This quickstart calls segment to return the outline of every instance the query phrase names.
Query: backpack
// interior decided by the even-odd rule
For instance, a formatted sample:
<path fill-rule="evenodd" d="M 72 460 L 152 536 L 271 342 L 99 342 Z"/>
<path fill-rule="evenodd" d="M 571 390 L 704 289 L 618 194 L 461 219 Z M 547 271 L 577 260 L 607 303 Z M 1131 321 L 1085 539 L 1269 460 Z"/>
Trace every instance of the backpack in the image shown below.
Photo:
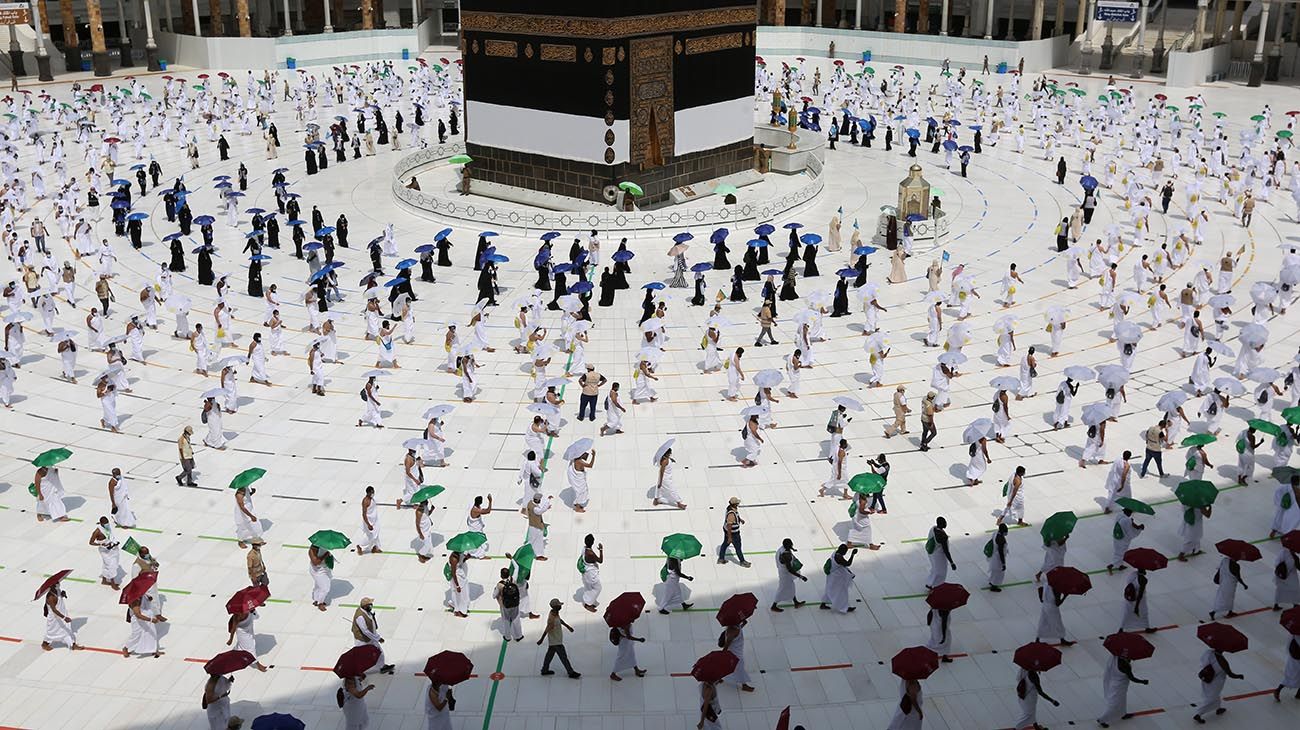
<path fill-rule="evenodd" d="M 990 539 L 983 548 L 983 552 L 986 558 L 992 558 L 994 554 L 995 548 L 995 543 L 994 539 Z"/>
<path fill-rule="evenodd" d="M 1209 683 L 1213 681 L 1216 675 L 1215 668 L 1211 665 L 1205 665 L 1198 673 L 1198 678 L 1204 683 Z"/>
<path fill-rule="evenodd" d="M 617 646 L 620 644 L 621 638 L 621 633 L 618 628 L 611 628 L 609 632 L 609 640 L 612 645 Z"/>
<path fill-rule="evenodd" d="M 585 555 L 581 555 L 577 560 L 576 568 L 579 573 L 582 574 L 586 572 L 586 567 Z"/>
<path fill-rule="evenodd" d="M 927 554 L 933 554 L 937 546 L 937 542 L 933 536 L 927 538 L 924 547 Z"/>
<path fill-rule="evenodd" d="M 344 691 L 342 687 L 339 687 L 336 692 L 335 699 L 338 707 L 343 709 L 345 702 Z"/>
<path fill-rule="evenodd" d="M 366 392 L 364 388 L 359 391 L 359 393 L 360 399 L 364 402 L 368 400 Z"/>
<path fill-rule="evenodd" d="M 1121 524 L 1117 521 L 1114 526 L 1112 533 L 1114 540 L 1121 540 L 1124 538 L 1125 532 Z"/>
<path fill-rule="evenodd" d="M 209 419 L 208 410 L 204 409 L 201 413 L 201 423 L 207 424 Z"/>
<path fill-rule="evenodd" d="M 823 574 L 829 575 L 831 571 L 832 567 L 832 558 L 828 558 L 825 562 L 823 566 Z"/>
<path fill-rule="evenodd" d="M 1125 600 L 1131 602 L 1135 601 L 1137 598 L 1137 592 L 1135 584 L 1130 583 L 1125 586 L 1123 594 Z"/>
<path fill-rule="evenodd" d="M 1055 401 L 1058 405 L 1065 403 L 1065 396 L 1064 391 L 1058 390 Z"/>
<path fill-rule="evenodd" d="M 501 601 L 503 606 L 507 608 L 515 608 L 519 606 L 520 602 L 520 591 L 517 583 L 513 581 L 503 582 L 501 589 Z"/>
<path fill-rule="evenodd" d="M 717 644 L 719 649 L 724 649 L 726 645 L 726 631 L 725 627 L 720 634 L 718 638 Z"/>

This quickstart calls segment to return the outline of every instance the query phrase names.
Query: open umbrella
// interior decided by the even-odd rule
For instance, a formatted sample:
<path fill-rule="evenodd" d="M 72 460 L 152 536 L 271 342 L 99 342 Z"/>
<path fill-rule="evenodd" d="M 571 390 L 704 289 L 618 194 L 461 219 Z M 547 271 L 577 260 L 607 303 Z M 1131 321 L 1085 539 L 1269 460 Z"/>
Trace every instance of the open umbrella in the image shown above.
<path fill-rule="evenodd" d="M 362 644 L 349 649 L 340 656 L 333 667 L 333 671 L 339 678 L 359 677 L 364 675 L 366 671 L 372 667 L 379 661 L 381 654 L 380 648 L 373 644 Z"/>
<path fill-rule="evenodd" d="M 1154 653 L 1154 646 L 1141 634 L 1130 632 L 1117 632 L 1107 637 L 1103 642 L 1103 646 L 1115 657 L 1128 660 L 1141 660 L 1151 657 Z"/>
<path fill-rule="evenodd" d="M 994 428 L 991 420 L 986 418 L 980 418 L 969 424 L 963 432 L 962 438 L 963 442 L 969 444 L 978 442 L 981 438 L 988 438 L 992 436 L 994 432 Z"/>
<path fill-rule="evenodd" d="M 625 181 L 618 184 L 618 188 L 625 191 L 634 196 L 639 197 L 644 195 L 643 189 L 636 183 L 628 181 Z"/>
<path fill-rule="evenodd" d="M 119 597 L 119 604 L 128 605 L 139 599 L 147 593 L 156 583 L 158 576 L 157 571 L 141 572 L 124 586 Z"/>
<path fill-rule="evenodd" d="M 269 588 L 260 585 L 247 587 L 235 592 L 226 604 L 226 611 L 231 614 L 246 613 L 260 606 L 264 605 L 270 594 Z"/>
<path fill-rule="evenodd" d="M 1028 671 L 1040 672 L 1047 671 L 1059 665 L 1062 659 L 1062 652 L 1056 647 L 1039 641 L 1035 641 L 1018 647 L 1013 656 L 1013 662 L 1018 666 Z"/>
<path fill-rule="evenodd" d="M 424 502 L 437 496 L 444 492 L 445 488 L 440 485 L 432 485 L 422 487 L 413 493 L 409 501 L 412 503 L 417 503 Z"/>
<path fill-rule="evenodd" d="M 451 651 L 443 651 L 430 657 L 426 662 L 424 673 L 430 680 L 440 684 L 453 685 L 463 682 L 471 677 L 473 670 L 473 663 L 464 653 Z"/>
<path fill-rule="evenodd" d="M 1054 591 L 1063 595 L 1083 595 L 1091 589 L 1091 581 L 1087 574 L 1071 566 L 1058 566 L 1047 573 L 1047 582 Z"/>
<path fill-rule="evenodd" d="M 564 460 L 571 461 L 590 451 L 595 443 L 592 438 L 580 438 L 569 446 L 565 451 L 563 455 Z"/>
<path fill-rule="evenodd" d="M 1257 419 L 1248 419 L 1247 424 L 1258 431 L 1276 437 L 1280 437 L 1283 433 L 1283 428 L 1268 421 Z"/>
<path fill-rule="evenodd" d="M 272 713 L 255 717 L 250 725 L 251 730 L 305 730 L 306 726 L 304 722 L 291 715 L 280 713 Z"/>
<path fill-rule="evenodd" d="M 1280 623 L 1292 636 L 1300 636 L 1300 606 L 1294 606 L 1283 611 L 1280 617 Z"/>
<path fill-rule="evenodd" d="M 1247 649 L 1249 644 L 1247 636 L 1234 627 L 1217 621 L 1198 626 L 1196 634 L 1198 638 L 1213 650 L 1223 652 L 1234 653 Z"/>
<path fill-rule="evenodd" d="M 905 680 L 919 680 L 926 679 L 938 669 L 940 663 L 938 654 L 930 648 L 923 646 L 914 646 L 900 650 L 891 660 L 891 670 L 897 676 Z"/>
<path fill-rule="evenodd" d="M 229 488 L 237 490 L 245 488 L 262 478 L 266 474 L 266 470 L 261 468 L 251 468 L 243 471 L 236 475 L 230 483 Z"/>
<path fill-rule="evenodd" d="M 885 480 L 882 475 L 868 472 L 855 475 L 848 481 L 849 489 L 855 493 L 869 495 L 882 493 L 885 486 Z"/>
<path fill-rule="evenodd" d="M 1197 446 L 1206 445 L 1217 441 L 1217 437 L 1212 434 L 1206 433 L 1200 434 L 1192 434 L 1186 437 L 1180 442 L 1182 446 Z"/>
<path fill-rule="evenodd" d="M 661 550 L 666 556 L 682 560 L 691 558 L 702 554 L 702 546 L 698 539 L 691 535 L 682 533 L 675 533 L 665 537 L 661 543 Z"/>
<path fill-rule="evenodd" d="M 739 663 L 739 658 L 731 652 L 726 650 L 716 650 L 698 659 L 691 671 L 692 677 L 702 682 L 715 682 L 731 674 Z"/>
<path fill-rule="evenodd" d="M 210 675 L 225 675 L 245 668 L 256 662 L 255 656 L 249 652 L 241 650 L 233 650 L 220 653 L 208 660 L 203 666 L 204 670 Z"/>
<path fill-rule="evenodd" d="M 1211 482 L 1204 480 L 1190 480 L 1181 483 L 1175 490 L 1175 494 L 1181 504 L 1189 508 L 1200 508 L 1212 505 L 1217 497 L 1218 490 Z"/>
<path fill-rule="evenodd" d="M 485 534 L 481 532 L 468 531 L 459 534 L 450 539 L 446 544 L 446 548 L 450 551 L 459 552 L 467 552 L 472 551 L 483 545 L 487 542 L 487 538 Z"/>
<path fill-rule="evenodd" d="M 341 533 L 333 530 L 319 530 L 314 533 L 308 538 L 308 542 L 312 545 L 327 551 L 341 549 L 348 547 L 351 543 L 349 539 Z"/>
<path fill-rule="evenodd" d="M 604 613 L 604 619 L 608 626 L 616 628 L 630 625 L 634 621 L 640 616 L 647 602 L 640 592 L 631 591 L 620 594 L 608 604 Z"/>
<path fill-rule="evenodd" d="M 758 603 L 757 597 L 752 592 L 746 592 L 733 595 L 723 602 L 715 617 L 719 624 L 726 627 L 739 625 L 750 618 L 756 610 Z"/>
<path fill-rule="evenodd" d="M 844 406 L 847 409 L 855 412 L 864 410 L 864 406 L 860 401 L 850 396 L 836 396 L 832 399 L 835 404 Z"/>
<path fill-rule="evenodd" d="M 1262 554 L 1258 547 L 1248 542 L 1238 539 L 1225 539 L 1216 543 L 1216 549 L 1223 555 L 1231 560 L 1252 562 L 1262 559 Z"/>
<path fill-rule="evenodd" d="M 758 387 L 765 388 L 769 388 L 776 387 L 782 380 L 782 375 L 779 370 L 771 369 L 764 369 L 755 374 L 753 381 Z"/>
<path fill-rule="evenodd" d="M 1300 552 L 1300 530 L 1292 530 L 1281 536 L 1280 542 L 1283 547 L 1292 552 Z"/>
<path fill-rule="evenodd" d="M 43 452 L 33 459 L 31 463 L 37 467 L 48 467 L 59 463 L 67 459 L 71 456 L 72 452 L 65 448 L 60 447 Z"/>
<path fill-rule="evenodd" d="M 1151 506 L 1139 500 L 1133 498 L 1126 497 L 1115 500 L 1122 509 L 1127 509 L 1138 514 L 1154 515 L 1155 511 Z"/>
<path fill-rule="evenodd" d="M 447 161 L 451 164 L 467 164 L 473 161 L 470 156 L 463 154 L 458 154 L 450 157 Z"/>
<path fill-rule="evenodd" d="M 33 600 L 37 600 L 47 593 L 52 587 L 71 574 L 72 569 L 65 569 L 57 572 L 47 578 L 36 591 Z"/>
<path fill-rule="evenodd" d="M 942 583 L 933 587 L 926 597 L 926 603 L 933 609 L 944 611 L 949 611 L 966 605 L 970 594 L 962 585 L 954 583 Z"/>
<path fill-rule="evenodd" d="M 1059 511 L 1046 519 L 1040 529 L 1040 533 L 1045 543 L 1058 541 L 1069 536 L 1077 523 L 1078 517 L 1071 511 Z"/>
<path fill-rule="evenodd" d="M 1163 569 L 1168 565 L 1167 557 L 1155 550 L 1150 548 L 1141 547 L 1130 549 L 1123 554 L 1123 562 L 1139 570 L 1151 571 Z"/>

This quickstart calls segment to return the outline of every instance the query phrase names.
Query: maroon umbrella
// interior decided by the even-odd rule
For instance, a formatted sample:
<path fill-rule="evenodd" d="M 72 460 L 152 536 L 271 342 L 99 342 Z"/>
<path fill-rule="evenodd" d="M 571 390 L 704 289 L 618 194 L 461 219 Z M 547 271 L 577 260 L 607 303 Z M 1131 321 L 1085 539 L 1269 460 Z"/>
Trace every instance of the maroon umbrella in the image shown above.
<path fill-rule="evenodd" d="M 118 601 L 123 605 L 128 605 L 138 600 L 148 592 L 156 583 L 159 574 L 155 571 L 142 572 L 124 586 Z"/>
<path fill-rule="evenodd" d="M 1262 554 L 1258 547 L 1248 542 L 1238 539 L 1226 539 L 1216 543 L 1216 547 L 1220 553 L 1231 560 L 1252 562 L 1262 559 Z"/>
<path fill-rule="evenodd" d="M 789 730 L 790 724 L 791 707 L 787 706 L 780 714 L 778 719 L 778 723 L 775 730 Z"/>
<path fill-rule="evenodd" d="M 371 644 L 364 644 L 352 648 L 340 655 L 333 669 L 334 673 L 341 678 L 360 677 L 379 661 L 381 653 L 379 647 Z"/>
<path fill-rule="evenodd" d="M 747 592 L 734 595 L 724 601 L 715 617 L 719 624 L 726 627 L 737 626 L 750 618 L 756 610 L 758 603 L 757 597 L 752 593 Z"/>
<path fill-rule="evenodd" d="M 220 653 L 204 664 L 204 670 L 210 675 L 226 675 L 245 668 L 253 664 L 256 660 L 255 656 L 247 651 L 239 650 L 233 650 Z"/>
<path fill-rule="evenodd" d="M 1060 566 L 1049 571 L 1047 575 L 1047 582 L 1052 589 L 1062 595 L 1083 595 L 1091 589 L 1091 582 L 1089 577 L 1084 573 L 1076 568 L 1068 566 Z"/>
<path fill-rule="evenodd" d="M 693 677 L 702 682 L 710 682 L 717 681 L 731 674 L 737 666 L 739 661 L 738 657 L 730 651 L 724 650 L 716 650 L 698 659 L 690 672 Z"/>
<path fill-rule="evenodd" d="M 1229 625 L 1217 622 L 1200 625 L 1197 630 L 1197 635 L 1199 639 L 1213 650 L 1232 653 L 1248 649 L 1248 638 L 1236 628 Z"/>
<path fill-rule="evenodd" d="M 473 670 L 473 665 L 470 659 L 462 653 L 451 651 L 444 651 L 427 659 L 424 675 L 440 684 L 451 685 L 458 684 L 470 678 Z"/>
<path fill-rule="evenodd" d="M 1281 536 L 1281 545 L 1292 552 L 1300 552 L 1300 530 L 1293 530 Z"/>
<path fill-rule="evenodd" d="M 633 591 L 623 593 L 614 599 L 608 604 L 604 613 L 604 618 L 608 626 L 616 628 L 628 626 L 640 616 L 644 609 L 646 602 L 644 597 L 638 592 Z"/>
<path fill-rule="evenodd" d="M 1118 632 L 1109 636 L 1104 640 L 1103 645 L 1111 654 L 1119 658 L 1131 660 L 1139 660 L 1151 657 L 1154 653 L 1154 646 L 1141 634 L 1130 632 Z"/>
<path fill-rule="evenodd" d="M 1021 646 L 1014 653 L 1013 660 L 1016 665 L 1028 671 L 1043 672 L 1058 666 L 1062 660 L 1062 652 L 1056 647 L 1039 641 L 1035 641 Z"/>
<path fill-rule="evenodd" d="M 953 583 L 943 583 L 934 587 L 926 597 L 927 604 L 935 610 L 948 611 L 964 606 L 967 602 L 970 594 L 962 585 Z"/>
<path fill-rule="evenodd" d="M 1124 562 L 1137 570 L 1152 571 L 1160 570 L 1168 566 L 1168 558 L 1154 549 L 1144 547 L 1130 549 L 1126 551 L 1123 557 Z"/>
<path fill-rule="evenodd" d="M 1281 613 L 1280 620 L 1281 625 L 1293 636 L 1300 636 L 1300 606 L 1294 606 Z"/>
<path fill-rule="evenodd" d="M 919 680 L 926 679 L 938 669 L 940 663 L 939 656 L 936 652 L 924 646 L 916 646 L 902 649 L 891 659 L 891 669 L 894 674 L 905 680 Z"/>
<path fill-rule="evenodd" d="M 227 613 L 233 614 L 247 613 L 260 606 L 264 605 L 270 594 L 269 588 L 265 586 L 250 586 L 236 592 L 227 602 L 226 607 Z"/>
<path fill-rule="evenodd" d="M 50 590 L 52 587 L 71 574 L 72 569 L 64 569 L 48 577 L 40 586 L 35 593 L 33 600 L 39 599 Z"/>

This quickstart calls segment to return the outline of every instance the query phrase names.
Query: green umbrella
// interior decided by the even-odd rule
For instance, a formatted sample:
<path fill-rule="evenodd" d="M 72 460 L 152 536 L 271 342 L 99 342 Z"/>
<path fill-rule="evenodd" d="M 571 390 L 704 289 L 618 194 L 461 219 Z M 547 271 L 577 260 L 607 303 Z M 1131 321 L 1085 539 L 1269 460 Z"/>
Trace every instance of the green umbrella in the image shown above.
<path fill-rule="evenodd" d="M 734 185 L 723 183 L 714 188 L 714 194 L 721 196 L 734 195 L 738 192 L 738 188 Z"/>
<path fill-rule="evenodd" d="M 534 549 L 531 543 L 526 543 L 512 554 L 512 561 L 519 567 L 521 571 L 530 571 L 534 563 L 536 557 Z"/>
<path fill-rule="evenodd" d="M 1282 410 L 1282 416 L 1287 423 L 1294 424 L 1300 424 L 1300 407 L 1289 407 Z"/>
<path fill-rule="evenodd" d="M 1110 98 L 1105 95 L 1102 95 L 1097 98 L 1097 100 L 1102 103 L 1108 103 Z"/>
<path fill-rule="evenodd" d="M 193 89 L 201 91 L 205 90 L 204 86 L 200 84 L 193 84 L 192 87 Z"/>
<path fill-rule="evenodd" d="M 883 476 L 873 473 L 862 473 L 854 476 L 849 480 L 848 485 L 853 492 L 866 495 L 883 493 L 885 485 L 885 480 Z"/>
<path fill-rule="evenodd" d="M 1283 428 L 1276 424 L 1260 419 L 1249 419 L 1247 422 L 1248 425 L 1258 431 L 1277 437 L 1281 436 L 1283 432 Z"/>
<path fill-rule="evenodd" d="M 1203 108 L 1203 105 L 1197 104 L 1190 104 L 1189 107 L 1191 109 L 1199 110 Z"/>
<path fill-rule="evenodd" d="M 152 96 L 146 92 L 141 92 L 138 97 L 148 100 L 152 100 Z"/>
<path fill-rule="evenodd" d="M 1226 117 L 1228 115 L 1224 112 L 1220 111 L 1215 111 L 1212 115 L 1216 117 L 1221 119 Z"/>
<path fill-rule="evenodd" d="M 1172 105 L 1166 105 L 1164 108 L 1165 110 L 1172 111 L 1176 112 L 1180 110 L 1180 107 Z"/>
<path fill-rule="evenodd" d="M 984 82 L 980 80 L 977 79 L 973 81 L 974 85 L 981 86 L 985 83 Z"/>
<path fill-rule="evenodd" d="M 1077 516 L 1071 511 L 1062 511 L 1054 514 L 1045 520 L 1040 531 L 1045 543 L 1058 541 L 1070 535 L 1078 520 Z"/>
<path fill-rule="evenodd" d="M 424 502 L 437 496 L 445 491 L 444 487 L 440 485 L 424 486 L 416 491 L 411 497 L 409 503 L 417 503 Z"/>
<path fill-rule="evenodd" d="M 261 468 L 250 468 L 241 472 L 232 479 L 229 488 L 237 490 L 246 488 L 261 478 L 266 474 L 266 470 Z"/>
<path fill-rule="evenodd" d="M 1264 115 L 1258 114 L 1250 117 L 1251 120 L 1256 122 L 1265 120 L 1266 118 Z"/>
<path fill-rule="evenodd" d="M 463 154 L 458 154 L 449 158 L 448 162 L 452 164 L 467 164 L 473 161 L 470 156 Z"/>
<path fill-rule="evenodd" d="M 618 188 L 628 192 L 635 196 L 643 196 L 644 192 L 642 188 L 635 183 L 629 181 L 625 181 L 618 184 Z"/>
<path fill-rule="evenodd" d="M 456 552 L 466 552 L 474 550 L 488 542 L 485 534 L 480 532 L 465 532 L 457 535 L 450 539 L 446 544 L 448 550 Z"/>
<path fill-rule="evenodd" d="M 1277 137 L 1285 139 L 1289 139 L 1293 136 L 1293 132 L 1289 130 L 1282 130 L 1277 133 Z"/>
<path fill-rule="evenodd" d="M 682 560 L 697 556 L 702 554 L 702 546 L 698 539 L 689 534 L 675 533 L 664 538 L 661 544 L 661 550 L 669 557 Z"/>
<path fill-rule="evenodd" d="M 1198 508 L 1208 506 L 1214 503 L 1219 490 L 1211 483 L 1205 480 L 1192 480 L 1181 483 L 1174 492 L 1181 504 L 1190 508 Z"/>
<path fill-rule="evenodd" d="M 874 68 L 869 66 L 864 66 L 863 72 L 869 75 L 874 75 L 876 72 Z"/>
<path fill-rule="evenodd" d="M 1270 473 L 1275 480 L 1285 483 L 1289 483 L 1291 476 L 1300 472 L 1296 467 L 1286 466 L 1279 466 L 1273 468 Z"/>
<path fill-rule="evenodd" d="M 61 447 L 48 450 L 38 455 L 31 463 L 37 467 L 48 467 L 59 463 L 71 457 L 72 451 Z"/>
<path fill-rule="evenodd" d="M 1188 436 L 1181 441 L 1181 446 L 1201 446 L 1215 442 L 1218 439 L 1212 434 L 1202 433 L 1200 434 L 1193 434 Z"/>
<path fill-rule="evenodd" d="M 1086 95 L 1087 91 L 1083 89 L 1079 88 L 1071 88 L 1070 92 L 1080 97 Z"/>
<path fill-rule="evenodd" d="M 935 187 L 931 187 L 931 194 L 935 197 L 941 197 L 944 195 L 944 191 L 942 189 Z"/>
<path fill-rule="evenodd" d="M 319 530 L 311 535 L 308 540 L 310 544 L 325 550 L 333 550 L 346 548 L 351 544 L 350 540 L 344 535 L 339 532 L 331 530 Z"/>
<path fill-rule="evenodd" d="M 946 71 L 941 73 L 941 76 L 945 77 L 949 77 L 953 76 L 952 72 L 950 71 Z"/>
<path fill-rule="evenodd" d="M 435 64 L 432 66 L 432 70 L 439 73 L 443 71 L 443 67 L 441 65 Z"/>
<path fill-rule="evenodd" d="M 1133 498 L 1125 497 L 1116 500 L 1116 502 L 1121 508 L 1129 510 L 1139 514 L 1154 515 L 1155 511 L 1149 504 Z"/>

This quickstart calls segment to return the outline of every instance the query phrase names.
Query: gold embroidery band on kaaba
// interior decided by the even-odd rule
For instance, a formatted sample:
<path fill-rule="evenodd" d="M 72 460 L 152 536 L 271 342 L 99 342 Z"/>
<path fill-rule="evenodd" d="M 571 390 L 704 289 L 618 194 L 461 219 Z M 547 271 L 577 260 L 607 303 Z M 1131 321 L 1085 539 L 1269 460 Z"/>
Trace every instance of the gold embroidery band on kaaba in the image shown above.
<path fill-rule="evenodd" d="M 577 50 L 575 45 L 563 45 L 542 43 L 541 46 L 541 60 L 546 61 L 576 62 L 577 56 Z"/>
<path fill-rule="evenodd" d="M 487 56 L 514 58 L 518 56 L 518 45 L 515 41 L 495 40 L 486 40 L 484 44 L 485 48 L 485 52 Z"/>
<path fill-rule="evenodd" d="M 740 32 L 690 38 L 685 41 L 685 54 L 690 55 L 740 48 L 743 44 L 743 38 Z"/>
<path fill-rule="evenodd" d="M 462 30 L 553 37 L 607 39 L 649 34 L 757 24 L 757 8 L 750 6 L 607 19 L 565 16 L 546 16 L 523 14 L 505 14 L 485 12 L 462 12 L 460 17 Z"/>

